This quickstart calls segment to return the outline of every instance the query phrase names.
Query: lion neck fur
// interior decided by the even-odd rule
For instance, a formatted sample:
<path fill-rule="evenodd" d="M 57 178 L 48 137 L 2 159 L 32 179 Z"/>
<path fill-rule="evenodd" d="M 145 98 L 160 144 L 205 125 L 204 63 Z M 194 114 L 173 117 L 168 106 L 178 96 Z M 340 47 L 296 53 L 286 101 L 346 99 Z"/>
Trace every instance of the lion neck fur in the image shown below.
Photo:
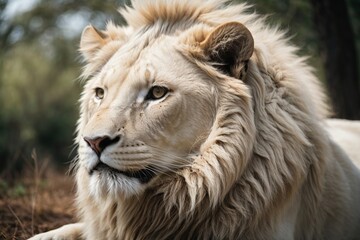
<path fill-rule="evenodd" d="M 133 1 L 133 8 L 126 8 L 122 14 L 133 31 L 148 26 L 165 24 L 169 27 L 156 30 L 157 34 L 162 31 L 175 33 L 178 27 L 181 31 L 192 25 L 199 25 L 211 28 L 227 21 L 239 21 L 249 28 L 255 40 L 255 52 L 249 62 L 246 77 L 243 82 L 220 73 L 216 69 L 197 60 L 188 48 L 184 54 L 217 82 L 219 94 L 217 113 L 212 130 L 200 150 L 200 154 L 193 157 L 193 166 L 179 170 L 177 175 L 165 176 L 152 187 L 139 196 L 115 199 L 104 196 L 95 198 L 86 191 L 87 176 L 80 168 L 78 174 L 78 202 L 81 218 L 90 225 L 85 235 L 90 239 L 172 239 L 196 236 L 200 239 L 238 239 L 265 239 L 273 233 L 284 212 L 284 206 L 291 205 L 300 194 L 302 199 L 298 203 L 303 209 L 301 213 L 296 213 L 299 219 L 297 225 L 308 224 L 307 233 L 299 232 L 298 236 L 311 237 L 318 236 L 324 213 L 319 210 L 324 184 L 323 180 L 329 144 L 326 134 L 317 122 L 325 116 L 327 108 L 324 102 L 324 96 L 311 70 L 295 53 L 296 49 L 288 44 L 281 32 L 266 27 L 263 20 L 256 15 L 244 12 L 250 8 L 245 4 L 223 7 L 226 1 L 162 1 Z M 105 62 L 113 48 L 108 47 L 96 61 L 99 66 Z M 84 75 L 89 75 L 90 70 L 97 67 L 87 65 Z"/>

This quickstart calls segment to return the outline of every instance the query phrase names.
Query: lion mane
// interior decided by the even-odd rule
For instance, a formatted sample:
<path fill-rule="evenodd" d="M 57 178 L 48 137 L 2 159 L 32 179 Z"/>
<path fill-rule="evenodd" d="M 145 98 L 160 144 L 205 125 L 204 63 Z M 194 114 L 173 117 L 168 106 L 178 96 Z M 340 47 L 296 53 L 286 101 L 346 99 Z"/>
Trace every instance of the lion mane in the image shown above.
<path fill-rule="evenodd" d="M 358 205 L 360 201 L 359 186 L 360 180 L 358 170 L 343 152 L 329 137 L 323 126 L 323 121 L 328 113 L 325 96 L 305 58 L 299 57 L 296 52 L 297 48 L 289 44 L 283 32 L 267 26 L 265 18 L 250 12 L 247 4 L 230 5 L 225 1 L 182 0 L 178 1 L 166 0 L 148 1 L 132 0 L 132 6 L 120 10 L 128 26 L 119 27 L 109 22 L 105 31 L 100 32 L 92 27 L 85 28 L 80 49 L 87 62 L 83 74 L 85 78 L 91 77 L 108 62 L 116 50 L 130 39 L 137 40 L 128 36 L 146 36 L 147 41 L 134 43 L 140 49 L 165 35 L 175 36 L 178 41 L 177 50 L 198 70 L 210 77 L 216 86 L 212 97 L 217 100 L 212 127 L 199 148 L 199 153 L 189 156 L 191 163 L 172 172 L 162 175 L 140 194 L 128 197 L 116 196 L 101 192 L 95 194 L 88 189 L 88 180 L 79 167 L 77 176 L 78 192 L 77 201 L 81 220 L 84 224 L 83 235 L 87 239 L 359 239 L 360 214 Z M 87 113 L 83 94 L 81 116 L 79 123 L 79 142 Z M 215 62 L 215 60 L 232 61 L 231 69 Z M 241 32 L 248 37 L 239 37 L 239 32 L 231 32 L 237 26 L 242 23 Z M 251 46 L 236 53 L 236 45 L 241 44 Z M 229 54 L 243 56 L 241 60 L 229 58 Z M 230 48 L 218 48 L 218 45 L 230 43 Z M 218 44 L 207 46 L 209 40 Z"/>

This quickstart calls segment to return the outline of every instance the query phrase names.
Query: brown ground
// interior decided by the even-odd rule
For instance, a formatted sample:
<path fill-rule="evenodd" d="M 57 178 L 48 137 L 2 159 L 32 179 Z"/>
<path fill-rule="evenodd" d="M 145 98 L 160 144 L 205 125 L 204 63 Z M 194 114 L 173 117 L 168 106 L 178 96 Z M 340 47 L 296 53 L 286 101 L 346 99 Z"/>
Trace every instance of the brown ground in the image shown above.
<path fill-rule="evenodd" d="M 73 177 L 62 173 L 51 171 L 46 173 L 46 176 L 38 177 L 31 176 L 27 177 L 23 177 L 11 183 L 0 178 L 0 239 L 26 239 L 33 235 L 33 234 L 53 229 L 65 224 L 74 222 L 76 221 L 74 207 L 74 193 L 75 189 L 74 184 Z"/>

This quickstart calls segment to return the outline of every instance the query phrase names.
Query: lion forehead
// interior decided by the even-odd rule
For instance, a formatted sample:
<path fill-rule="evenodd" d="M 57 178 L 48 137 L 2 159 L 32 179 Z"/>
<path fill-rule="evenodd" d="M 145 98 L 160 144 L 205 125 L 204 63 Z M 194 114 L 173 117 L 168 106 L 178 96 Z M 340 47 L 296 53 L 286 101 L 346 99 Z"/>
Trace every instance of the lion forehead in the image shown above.
<path fill-rule="evenodd" d="M 131 74 L 130 76 L 132 81 L 141 80 L 150 83 L 154 81 L 156 74 L 157 70 L 156 65 L 160 64 L 157 60 L 162 58 L 167 55 L 161 54 L 161 49 L 158 44 L 150 44 L 142 43 L 149 41 L 145 36 L 141 41 L 137 40 L 135 45 L 132 40 L 123 46 L 119 49 L 114 51 L 113 56 L 109 60 L 104 66 L 101 71 L 101 77 L 107 80 L 111 80 L 115 77 L 117 82 L 122 79 L 117 79 L 122 76 L 123 80 L 129 78 L 128 75 Z"/>

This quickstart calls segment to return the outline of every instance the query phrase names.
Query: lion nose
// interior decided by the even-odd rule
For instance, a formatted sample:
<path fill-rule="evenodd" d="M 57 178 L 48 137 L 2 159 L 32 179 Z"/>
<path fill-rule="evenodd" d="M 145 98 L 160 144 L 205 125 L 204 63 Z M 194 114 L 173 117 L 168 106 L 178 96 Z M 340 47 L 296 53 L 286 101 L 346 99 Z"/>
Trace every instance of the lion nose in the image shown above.
<path fill-rule="evenodd" d="M 120 140 L 120 136 L 116 136 L 116 137 L 112 139 L 108 136 L 104 136 L 100 137 L 92 138 L 84 137 L 85 142 L 87 142 L 87 143 L 98 156 L 100 156 L 102 151 L 107 147 L 118 142 Z"/>

